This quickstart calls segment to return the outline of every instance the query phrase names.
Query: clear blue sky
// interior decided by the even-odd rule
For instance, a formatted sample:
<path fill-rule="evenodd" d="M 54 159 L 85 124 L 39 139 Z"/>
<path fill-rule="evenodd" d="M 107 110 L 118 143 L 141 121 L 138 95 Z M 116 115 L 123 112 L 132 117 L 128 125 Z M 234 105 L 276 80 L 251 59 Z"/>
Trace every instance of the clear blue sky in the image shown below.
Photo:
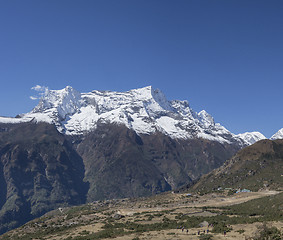
<path fill-rule="evenodd" d="M 0 0 L 0 112 L 0 116 L 12 116 L 29 111 L 38 103 L 28 98 L 35 93 L 30 89 L 37 84 L 47 86 L 51 89 L 60 89 L 69 84 L 82 93 L 96 89 L 123 91 L 149 85 L 162 90 L 169 100 L 176 99 L 187 100 L 195 111 L 206 110 L 219 122 L 234 133 L 258 130 L 268 137 L 283 127 L 282 95 L 283 91 L 283 0 L 169 0 L 32 0 Z"/>

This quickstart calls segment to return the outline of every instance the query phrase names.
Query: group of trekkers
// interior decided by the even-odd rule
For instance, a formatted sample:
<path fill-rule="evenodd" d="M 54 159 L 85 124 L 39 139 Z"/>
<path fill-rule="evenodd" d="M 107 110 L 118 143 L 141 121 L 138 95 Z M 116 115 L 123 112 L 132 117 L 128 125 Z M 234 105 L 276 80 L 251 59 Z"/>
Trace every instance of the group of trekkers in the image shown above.
<path fill-rule="evenodd" d="M 208 234 L 209 233 L 209 229 L 205 230 L 203 230 L 204 235 L 206 232 Z M 199 230 L 197 234 L 198 235 L 200 235 L 202 231 Z"/>
<path fill-rule="evenodd" d="M 189 230 L 184 228 L 184 226 L 180 226 L 182 227 L 177 227 L 177 229 L 181 229 L 183 231 L 181 232 L 186 232 L 188 235 Z M 203 230 L 204 235 L 206 232 L 208 234 L 209 233 L 209 229 L 205 230 Z M 197 233 L 197 235 L 199 235 L 203 232 L 199 230 Z"/>
<path fill-rule="evenodd" d="M 197 235 L 201 235 L 201 233 L 206 234 L 210 233 L 209 232 L 209 230 L 207 227 L 207 230 L 198 230 Z M 188 235 L 189 230 L 184 228 L 184 226 L 180 226 L 182 227 L 177 227 L 177 229 L 181 229 L 182 232 L 186 232 Z M 226 231 L 225 232 L 224 230 L 223 235 L 226 236 Z M 212 226 L 213 227 L 212 223 L 211 225 L 208 225 L 208 227 Z"/>

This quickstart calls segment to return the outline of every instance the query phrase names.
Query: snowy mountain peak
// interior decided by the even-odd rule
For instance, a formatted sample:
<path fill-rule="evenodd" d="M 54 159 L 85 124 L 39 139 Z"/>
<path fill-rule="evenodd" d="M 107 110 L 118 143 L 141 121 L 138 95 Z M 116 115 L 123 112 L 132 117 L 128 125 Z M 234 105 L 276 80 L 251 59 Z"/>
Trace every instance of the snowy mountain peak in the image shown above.
<path fill-rule="evenodd" d="M 198 114 L 191 109 L 187 101 L 182 101 L 176 100 L 172 101 L 168 101 L 165 95 L 158 89 L 153 89 L 152 86 L 136 89 L 125 92 L 101 91 L 94 90 L 88 93 L 80 93 L 68 85 L 67 87 L 61 90 L 46 90 L 39 103 L 31 112 L 23 115 L 22 117 L 30 120 L 39 121 L 44 121 L 55 124 L 59 131 L 69 134 L 82 134 L 96 128 L 98 123 L 109 123 L 122 124 L 135 131 L 139 134 L 150 134 L 159 131 L 174 138 L 181 138 L 185 139 L 199 137 L 222 142 L 230 142 L 232 134 L 219 124 L 215 124 L 211 115 L 203 111 Z"/>
<path fill-rule="evenodd" d="M 151 87 L 153 86 L 146 86 L 146 87 L 134 89 L 128 91 L 128 93 L 130 93 L 134 95 L 136 95 L 137 98 L 141 98 L 145 100 L 148 99 L 152 98 L 152 92 L 155 90 Z"/>
<path fill-rule="evenodd" d="M 29 113 L 24 115 L 25 117 L 29 116 L 35 118 L 35 121 L 43 121 L 51 123 L 56 123 L 58 126 L 58 122 L 65 120 L 69 116 L 70 116 L 79 110 L 82 105 L 81 94 L 70 86 L 68 86 L 63 89 L 59 90 L 52 90 L 46 89 L 37 106 Z"/>
<path fill-rule="evenodd" d="M 157 104 L 164 110 L 172 110 L 170 104 L 161 90 L 157 89 L 153 89 L 153 87 L 151 86 L 146 86 L 148 87 L 140 88 L 128 91 L 133 97 L 133 99 L 135 99 L 139 101 L 144 101 L 144 103 L 149 104 L 153 104 L 153 103 Z"/>
<path fill-rule="evenodd" d="M 81 94 L 70 86 L 68 86 L 61 90 L 51 90 L 47 89 L 40 100 L 39 104 L 31 111 L 34 112 L 41 112 L 48 109 L 55 107 L 55 108 L 60 107 L 67 110 L 71 105 L 75 105 L 79 107 L 78 103 L 81 97 Z"/>
<path fill-rule="evenodd" d="M 236 137 L 238 137 L 244 141 L 246 145 L 251 145 L 260 140 L 265 139 L 267 138 L 261 133 L 259 132 L 247 132 L 240 134 L 236 135 Z"/>
<path fill-rule="evenodd" d="M 203 110 L 199 112 L 198 115 L 199 118 L 202 124 L 207 128 L 211 127 L 209 126 L 214 126 L 215 124 L 213 117 L 204 110 Z"/>
<path fill-rule="evenodd" d="M 271 140 L 282 139 L 283 139 L 283 128 L 282 128 L 270 138 Z"/>
<path fill-rule="evenodd" d="M 202 138 L 225 143 L 237 142 L 241 144 L 250 144 L 246 136 L 236 136 L 218 123 L 215 123 L 213 117 L 204 110 L 198 113 L 194 112 L 190 107 L 188 101 L 173 100 L 169 101 L 163 93 L 158 89 L 153 89 L 151 86 L 130 90 L 126 92 L 102 91 L 95 90 L 87 93 L 80 93 L 70 86 L 60 90 L 50 90 L 46 88 L 38 105 L 30 112 L 22 115 L 20 120 L 16 120 L 4 118 L 0 118 L 0 122 L 19 122 L 32 121 L 39 122 L 44 121 L 55 125 L 60 132 L 71 135 L 76 135 L 83 134 L 97 128 L 98 124 L 108 123 L 113 124 L 121 124 L 133 130 L 138 134 L 151 134 L 156 132 L 160 132 L 173 138 L 185 139 L 196 138 Z M 262 138 L 258 135 L 256 139 Z"/>

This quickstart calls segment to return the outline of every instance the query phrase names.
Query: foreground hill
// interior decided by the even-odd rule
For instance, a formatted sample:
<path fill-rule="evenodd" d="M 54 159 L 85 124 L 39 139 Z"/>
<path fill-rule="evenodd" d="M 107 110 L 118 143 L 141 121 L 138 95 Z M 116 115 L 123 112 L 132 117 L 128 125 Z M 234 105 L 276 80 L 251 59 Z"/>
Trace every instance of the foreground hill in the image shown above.
<path fill-rule="evenodd" d="M 135 239 L 155 239 L 159 240 L 170 239 L 190 239 L 194 240 L 205 239 L 217 240 L 222 239 L 231 240 L 236 239 L 240 240 L 251 239 L 255 240 L 266 239 L 282 239 L 283 227 L 283 217 L 282 213 L 283 193 L 272 191 L 261 192 L 241 193 L 228 196 L 224 193 L 214 193 L 201 196 L 195 195 L 165 193 L 147 198 L 113 200 L 92 202 L 88 204 L 70 208 L 61 208 L 48 213 L 44 216 L 38 219 L 32 221 L 19 228 L 0 236 L 0 240 L 33 240 L 38 239 L 47 240 L 51 239 L 62 240 L 83 240 L 106 239 L 132 240 Z M 226 230 L 226 236 L 223 235 Z"/>
<path fill-rule="evenodd" d="M 231 188 L 236 189 L 248 189 L 254 191 L 267 188 L 272 189 L 283 189 L 283 140 L 262 140 L 254 144 L 241 150 L 232 158 L 224 163 L 224 165 L 217 169 L 202 177 L 191 189 L 203 192 L 207 192 L 219 189 Z"/>

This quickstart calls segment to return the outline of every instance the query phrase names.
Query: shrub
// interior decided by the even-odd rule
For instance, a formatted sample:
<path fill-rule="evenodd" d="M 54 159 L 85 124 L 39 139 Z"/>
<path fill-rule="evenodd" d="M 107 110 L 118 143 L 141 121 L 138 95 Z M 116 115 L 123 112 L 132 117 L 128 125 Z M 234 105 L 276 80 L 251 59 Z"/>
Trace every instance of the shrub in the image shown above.
<path fill-rule="evenodd" d="M 280 231 L 281 230 L 279 230 L 275 227 L 270 227 L 270 228 L 265 225 L 267 224 L 263 224 L 262 229 L 261 228 L 259 236 L 254 238 L 254 240 L 281 240 L 282 235 Z"/>
<path fill-rule="evenodd" d="M 236 231 L 237 232 L 239 232 L 241 234 L 245 232 L 245 230 L 241 229 Z"/>
<path fill-rule="evenodd" d="M 208 234 L 206 235 L 202 235 L 198 238 L 201 240 L 211 240 L 212 239 L 212 235 Z"/>
<path fill-rule="evenodd" d="M 214 224 L 212 231 L 214 233 L 223 233 L 224 231 L 228 232 L 232 230 L 232 228 L 227 226 L 226 224 L 222 222 L 217 222 L 219 223 Z"/>

